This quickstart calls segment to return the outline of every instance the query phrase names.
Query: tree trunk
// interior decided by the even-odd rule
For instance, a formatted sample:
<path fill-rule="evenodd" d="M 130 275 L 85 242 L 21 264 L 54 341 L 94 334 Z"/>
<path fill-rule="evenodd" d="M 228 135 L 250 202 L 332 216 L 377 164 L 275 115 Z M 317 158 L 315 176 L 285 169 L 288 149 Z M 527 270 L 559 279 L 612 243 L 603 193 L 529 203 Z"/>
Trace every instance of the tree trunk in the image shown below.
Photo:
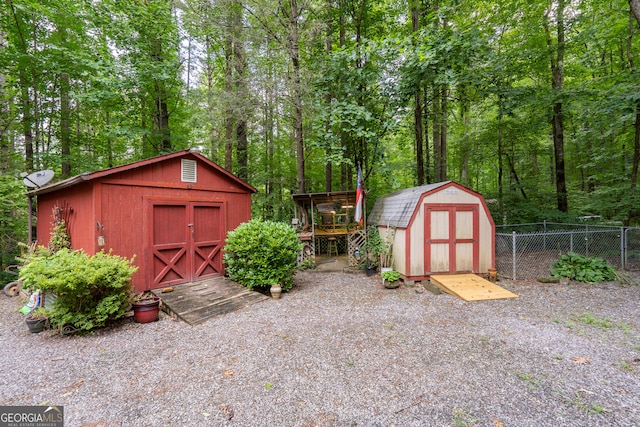
<path fill-rule="evenodd" d="M 447 153 L 448 149 L 447 145 L 448 123 L 448 97 L 449 89 L 445 86 L 442 91 L 442 96 L 441 100 L 442 104 L 441 113 L 441 142 L 440 146 L 441 152 L 440 154 L 441 158 L 441 175 L 439 179 L 441 182 L 447 180 L 447 170 L 448 166 L 447 161 Z"/>
<path fill-rule="evenodd" d="M 4 73 L 0 72 L 0 173 L 4 174 L 8 172 L 11 168 L 10 160 L 13 153 L 13 147 L 10 147 L 9 140 L 9 133 L 8 131 L 10 120 L 9 96 L 5 92 L 6 78 Z M 4 34 L 1 28 L 0 31 L 0 45 L 4 45 Z"/>
<path fill-rule="evenodd" d="M 60 134 L 61 154 L 62 160 L 61 164 L 62 174 L 62 178 L 67 178 L 71 176 L 71 145 L 70 138 L 71 134 L 70 113 L 70 97 L 69 93 L 70 89 L 70 83 L 69 74 L 63 72 L 60 75 Z"/>
<path fill-rule="evenodd" d="M 634 195 L 637 184 L 638 169 L 640 164 L 640 99 L 636 103 L 636 111 L 634 127 L 634 150 L 632 168 L 630 179 L 630 183 L 632 194 Z M 633 26 L 631 21 L 630 23 L 629 34 L 627 50 L 628 50 L 628 58 L 631 69 L 635 72 L 635 64 L 631 52 L 631 41 L 633 34 Z M 631 11 L 637 23 L 640 24 L 640 0 L 629 0 Z"/>
<path fill-rule="evenodd" d="M 297 169 L 297 188 L 299 193 L 305 193 L 305 169 L 302 110 L 301 79 L 299 57 L 299 40 L 298 21 L 300 12 L 297 4 L 297 0 L 292 0 L 289 2 L 290 6 L 289 16 L 290 20 L 289 37 L 289 52 L 292 63 L 293 73 L 292 80 L 294 115 L 294 136 L 296 147 Z"/>
<path fill-rule="evenodd" d="M 470 103 L 465 84 L 461 84 L 459 88 L 460 98 L 460 115 L 463 120 L 464 128 L 464 134 L 463 143 L 460 148 L 462 157 L 460 176 L 460 182 L 464 185 L 469 185 L 469 179 L 468 166 L 471 148 L 470 143 L 471 122 L 470 111 Z"/>
<path fill-rule="evenodd" d="M 630 8 L 630 9 L 632 13 L 635 17 L 639 24 L 640 22 L 640 0 L 629 0 Z"/>
<path fill-rule="evenodd" d="M 498 158 L 498 197 L 501 202 L 503 195 L 503 140 L 503 113 L 504 97 L 501 93 L 498 98 L 499 105 L 498 106 L 498 138 L 497 142 L 498 146 L 497 154 Z"/>
<path fill-rule="evenodd" d="M 446 86 L 441 86 L 435 94 L 434 101 L 434 122 L 433 126 L 434 168 L 435 178 L 436 182 L 442 182 L 446 180 L 447 174 L 447 129 L 448 99 L 448 90 Z"/>
<path fill-rule="evenodd" d="M 206 95 L 208 116 L 210 124 L 209 137 L 210 148 L 214 161 L 218 161 L 219 149 L 214 123 L 215 111 L 215 103 L 213 97 L 213 81 L 215 69 L 211 56 L 212 46 L 211 41 L 211 37 L 208 33 L 205 37 L 205 66 L 207 94 Z"/>
<path fill-rule="evenodd" d="M 418 186 L 425 184 L 423 152 L 423 115 L 421 91 L 418 87 L 414 94 L 414 115 L 415 137 L 416 173 Z M 412 31 L 415 36 L 420 28 L 420 19 L 421 11 L 419 2 L 417 2 L 411 7 L 412 27 Z"/>
<path fill-rule="evenodd" d="M 108 130 L 107 143 L 107 159 L 108 163 L 107 165 L 109 168 L 114 166 L 113 151 L 113 139 L 111 129 L 111 119 L 109 110 L 106 110 L 105 115 L 105 125 Z"/>
<path fill-rule="evenodd" d="M 238 167 L 237 176 L 244 180 L 248 180 L 248 139 L 247 135 L 246 102 L 247 95 L 245 70 L 247 66 L 245 56 L 242 34 L 242 5 L 238 2 L 234 2 L 233 12 L 233 20 L 234 24 L 233 31 L 235 35 L 233 42 L 233 53 L 234 59 L 236 99 L 238 99 L 240 104 L 237 109 L 236 128 Z"/>
<path fill-rule="evenodd" d="M 424 147 L 425 181 L 427 184 L 432 183 L 431 164 L 431 160 L 429 138 L 429 128 L 428 105 L 428 87 L 425 85 L 422 90 L 422 94 L 423 100 L 422 104 L 423 106 L 423 121 L 424 129 L 423 133 L 424 137 Z"/>
<path fill-rule="evenodd" d="M 442 164 L 441 153 L 441 141 L 442 143 L 441 135 L 442 129 L 441 120 L 441 104 L 439 100 L 440 90 L 436 87 L 433 92 L 432 113 L 432 122 L 433 120 L 432 129 L 433 151 L 434 175 L 434 181 L 439 182 L 440 180 Z"/>
<path fill-rule="evenodd" d="M 226 105 L 225 120 L 225 169 L 230 172 L 232 172 L 233 148 L 233 127 L 234 123 L 233 104 L 233 46 L 232 31 L 227 31 L 225 39 L 225 46 L 224 50 L 225 54 L 225 93 L 226 97 L 225 101 Z M 229 16 L 229 25 L 231 25 L 232 20 Z"/>
<path fill-rule="evenodd" d="M 156 87 L 157 93 L 155 114 L 156 116 L 156 121 L 158 128 L 158 132 L 160 139 L 160 152 L 166 153 L 172 151 L 170 136 L 169 117 L 168 107 L 166 97 L 166 93 L 164 89 L 164 84 L 157 82 Z"/>
<path fill-rule="evenodd" d="M 330 56 L 332 49 L 332 18 L 333 0 L 327 0 L 326 4 L 327 12 L 326 32 L 325 41 L 325 52 Z M 331 159 L 332 150 L 331 147 L 327 147 L 325 152 L 327 160 L 325 166 L 325 192 L 332 192 L 332 177 L 333 171 Z M 332 95 L 329 91 L 325 97 L 325 102 L 328 108 L 331 103 Z M 325 126 L 325 131 L 329 132 L 329 119 Z"/>
<path fill-rule="evenodd" d="M 557 199 L 557 207 L 560 212 L 568 213 L 568 200 L 565 177 L 564 150 L 564 132 L 562 96 L 563 80 L 564 44 L 565 31 L 564 24 L 564 16 L 565 0 L 559 0 L 557 4 L 556 22 L 557 42 L 555 53 L 551 53 L 552 88 L 555 100 L 553 105 L 552 130 L 554 147 L 555 167 L 555 175 Z M 548 20 L 549 19 L 545 19 L 545 27 L 547 34 L 547 40 L 549 47 L 553 46 Z"/>
<path fill-rule="evenodd" d="M 508 162 L 509 162 L 510 172 L 512 187 L 517 187 L 520 191 L 524 199 L 527 199 L 527 196 L 516 172 L 514 162 L 512 157 L 511 156 L 507 156 Z"/>
<path fill-rule="evenodd" d="M 422 107 L 420 90 L 418 89 L 414 94 L 414 121 L 415 131 L 416 163 L 417 185 L 423 185 L 425 182 L 424 163 L 423 142 L 423 129 L 422 125 L 423 121 Z"/>
<path fill-rule="evenodd" d="M 22 129 L 25 147 L 25 169 L 30 172 L 34 170 L 34 160 L 33 137 L 32 128 L 34 120 L 32 106 L 29 91 L 29 85 L 30 83 L 25 70 L 21 69 L 19 72 L 19 77 L 21 93 L 22 115 Z"/>
<path fill-rule="evenodd" d="M 169 123 L 170 118 L 167 101 L 168 97 L 166 85 L 163 81 L 158 78 L 153 81 L 152 99 L 154 103 L 153 112 L 153 117 L 155 129 L 154 142 L 156 145 L 156 150 L 162 153 L 166 153 L 172 151 Z M 150 43 L 150 58 L 155 61 L 158 67 L 163 67 L 166 60 L 163 46 L 161 39 L 152 39 Z"/>

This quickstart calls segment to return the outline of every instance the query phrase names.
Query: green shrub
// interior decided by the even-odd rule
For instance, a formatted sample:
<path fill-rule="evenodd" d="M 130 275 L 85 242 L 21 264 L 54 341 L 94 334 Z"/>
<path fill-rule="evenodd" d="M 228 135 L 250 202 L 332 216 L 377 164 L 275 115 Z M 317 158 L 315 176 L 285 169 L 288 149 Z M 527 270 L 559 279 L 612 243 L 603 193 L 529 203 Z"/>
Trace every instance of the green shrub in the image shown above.
<path fill-rule="evenodd" d="M 388 244 L 380 236 L 377 226 L 369 225 L 366 230 L 367 236 L 366 241 L 362 248 L 366 255 L 365 263 L 371 266 L 378 267 L 380 263 L 380 255 L 386 253 L 389 249 Z"/>
<path fill-rule="evenodd" d="M 54 226 L 51 232 L 51 234 L 48 248 L 53 252 L 56 252 L 62 249 L 71 249 L 71 244 L 70 237 L 64 220 L 60 220 Z"/>
<path fill-rule="evenodd" d="M 383 271 L 381 274 L 382 279 L 387 280 L 385 281 L 393 282 L 401 279 L 401 274 L 394 270 L 389 270 L 387 271 Z"/>
<path fill-rule="evenodd" d="M 228 234 L 224 251 L 224 260 L 229 278 L 250 289 L 263 287 L 267 288 L 274 284 L 279 284 L 283 290 L 291 289 L 293 282 L 293 274 L 296 268 L 297 256 L 302 249 L 302 245 L 296 232 L 290 225 L 282 222 L 252 220 L 242 224 Z"/>
<path fill-rule="evenodd" d="M 74 251 L 67 249 L 61 249 L 54 253 L 42 247 L 27 257 L 25 266 L 19 272 L 24 287 L 33 290 L 51 291 L 57 297 L 49 313 L 51 323 L 54 328 L 68 326 L 84 331 L 104 326 L 110 320 L 121 318 L 130 306 L 132 295 L 131 278 L 137 269 L 129 259 L 108 253 L 101 252 L 91 256 L 82 251 Z"/>
<path fill-rule="evenodd" d="M 608 264 L 604 259 L 600 258 L 582 256 L 574 253 L 569 253 L 564 255 L 555 263 L 550 271 L 551 275 L 558 278 L 567 278 L 585 283 L 595 283 L 616 280 L 617 276 L 614 268 Z"/>

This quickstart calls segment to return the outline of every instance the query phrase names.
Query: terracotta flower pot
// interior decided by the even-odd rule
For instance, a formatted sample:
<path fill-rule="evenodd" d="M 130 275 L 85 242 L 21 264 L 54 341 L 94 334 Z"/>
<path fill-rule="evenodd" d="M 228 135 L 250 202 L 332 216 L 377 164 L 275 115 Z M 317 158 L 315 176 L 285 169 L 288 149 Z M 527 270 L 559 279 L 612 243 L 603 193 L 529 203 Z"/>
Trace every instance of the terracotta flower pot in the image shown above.
<path fill-rule="evenodd" d="M 154 297 L 132 303 L 134 314 L 134 318 L 136 322 L 141 323 L 149 323 L 158 320 L 160 307 L 160 297 Z"/>

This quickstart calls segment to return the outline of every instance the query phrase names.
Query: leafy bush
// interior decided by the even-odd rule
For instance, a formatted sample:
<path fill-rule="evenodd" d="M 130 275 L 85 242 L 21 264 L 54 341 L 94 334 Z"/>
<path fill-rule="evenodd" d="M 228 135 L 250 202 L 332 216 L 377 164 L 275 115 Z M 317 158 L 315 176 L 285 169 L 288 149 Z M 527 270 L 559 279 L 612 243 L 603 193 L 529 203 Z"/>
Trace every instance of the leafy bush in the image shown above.
<path fill-rule="evenodd" d="M 290 225 L 280 222 L 255 220 L 242 224 L 228 234 L 224 251 L 224 260 L 229 278 L 245 286 L 250 289 L 262 287 L 266 288 L 279 283 L 283 290 L 289 290 L 293 283 L 293 274 L 296 268 L 297 256 L 302 249 L 302 245 L 296 232 Z"/>
<path fill-rule="evenodd" d="M 380 265 L 380 255 L 385 253 L 390 249 L 387 243 L 382 239 L 376 226 L 371 225 L 367 227 L 367 236 L 366 241 L 362 248 L 366 255 L 365 261 L 368 265 L 376 267 Z"/>
<path fill-rule="evenodd" d="M 56 252 L 62 249 L 71 249 L 71 244 L 70 237 L 66 227 L 66 224 L 64 220 L 59 220 L 54 226 L 51 233 L 49 244 L 49 248 L 52 252 Z"/>
<path fill-rule="evenodd" d="M 381 274 L 382 279 L 387 280 L 385 281 L 393 282 L 401 279 L 401 274 L 394 270 L 389 270 L 387 271 L 383 271 Z"/>
<path fill-rule="evenodd" d="M 582 256 L 574 253 L 569 253 L 562 256 L 553 266 L 550 272 L 552 276 L 559 278 L 567 278 L 586 283 L 595 283 L 616 280 L 617 276 L 614 268 L 608 264 L 604 259 L 600 258 Z"/>
<path fill-rule="evenodd" d="M 110 320 L 121 318 L 130 306 L 132 294 L 131 278 L 137 269 L 129 259 L 108 253 L 101 252 L 91 256 L 82 251 L 72 251 L 68 249 L 61 249 L 54 253 L 41 246 L 37 251 L 27 257 L 25 266 L 20 270 L 20 277 L 24 287 L 33 290 L 52 291 L 57 297 L 49 313 L 52 326 L 61 328 L 68 325 L 81 330 L 89 330 L 103 326 Z"/>

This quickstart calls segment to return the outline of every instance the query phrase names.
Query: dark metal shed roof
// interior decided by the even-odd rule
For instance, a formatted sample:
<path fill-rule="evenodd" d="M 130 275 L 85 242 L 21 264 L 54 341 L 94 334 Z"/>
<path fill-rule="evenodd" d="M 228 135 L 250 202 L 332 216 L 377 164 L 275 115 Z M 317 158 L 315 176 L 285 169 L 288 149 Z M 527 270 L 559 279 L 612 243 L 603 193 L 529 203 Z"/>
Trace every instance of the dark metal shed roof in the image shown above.
<path fill-rule="evenodd" d="M 427 193 L 451 183 L 453 181 L 447 181 L 436 183 L 400 190 L 383 197 L 377 199 L 372 210 L 367 219 L 369 224 L 382 225 L 386 225 L 394 227 L 404 228 L 408 227 L 411 218 L 422 196 Z"/>

